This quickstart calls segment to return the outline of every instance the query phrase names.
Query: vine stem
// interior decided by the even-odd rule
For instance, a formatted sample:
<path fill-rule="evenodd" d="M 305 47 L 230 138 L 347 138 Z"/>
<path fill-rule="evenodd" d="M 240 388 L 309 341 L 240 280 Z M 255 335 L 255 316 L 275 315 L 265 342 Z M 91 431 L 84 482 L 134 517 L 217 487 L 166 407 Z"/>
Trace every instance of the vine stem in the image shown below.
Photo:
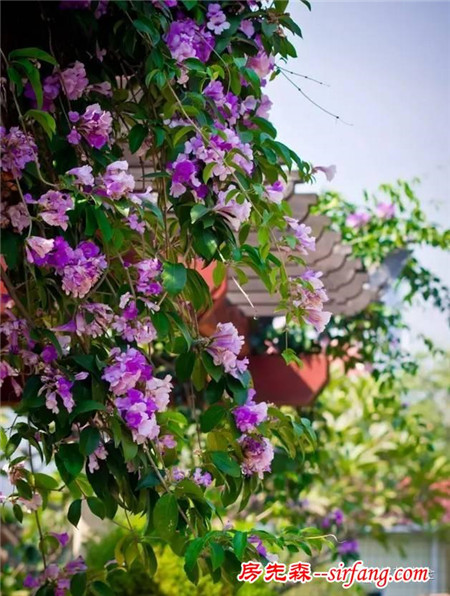
<path fill-rule="evenodd" d="M 26 309 L 18 297 L 14 287 L 6 272 L 0 267 L 1 278 L 7 289 L 10 296 L 13 300 L 15 305 L 19 311 L 31 326 L 33 326 L 33 322 L 31 317 Z"/>

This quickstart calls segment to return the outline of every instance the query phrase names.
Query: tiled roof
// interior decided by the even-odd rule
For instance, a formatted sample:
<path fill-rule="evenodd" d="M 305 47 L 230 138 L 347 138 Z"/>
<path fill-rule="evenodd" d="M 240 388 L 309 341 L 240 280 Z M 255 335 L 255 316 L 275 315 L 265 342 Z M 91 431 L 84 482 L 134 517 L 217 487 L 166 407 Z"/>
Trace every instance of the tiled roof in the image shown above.
<path fill-rule="evenodd" d="M 312 228 L 312 232 L 316 239 L 316 250 L 307 256 L 300 255 L 310 267 L 323 272 L 322 278 L 330 300 L 326 304 L 326 309 L 334 314 L 355 315 L 378 297 L 378 288 L 370 287 L 368 274 L 364 269 L 360 260 L 352 258 L 350 247 L 342 244 L 340 234 L 329 229 L 330 221 L 327 216 L 310 214 L 310 209 L 317 201 L 317 195 L 302 192 L 304 187 L 299 183 L 293 182 L 287 187 L 286 198 L 290 204 L 294 217 Z M 229 272 L 227 298 L 249 317 L 271 317 L 283 312 L 274 313 L 280 299 L 277 294 L 270 295 L 256 274 L 250 268 L 244 271 L 248 277 L 248 283 L 244 285 L 245 295 L 239 288 L 233 279 L 233 274 Z M 300 265 L 292 264 L 287 267 L 288 275 L 294 277 L 300 275 L 304 269 Z M 249 235 L 247 242 L 251 244 L 257 244 L 257 237 L 254 233 Z"/>

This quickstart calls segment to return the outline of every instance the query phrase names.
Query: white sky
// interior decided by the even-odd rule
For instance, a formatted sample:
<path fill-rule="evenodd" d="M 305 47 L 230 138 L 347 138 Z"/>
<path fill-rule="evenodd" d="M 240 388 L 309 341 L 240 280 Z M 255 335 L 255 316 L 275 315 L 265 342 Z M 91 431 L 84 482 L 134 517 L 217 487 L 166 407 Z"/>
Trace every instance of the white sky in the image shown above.
<path fill-rule="evenodd" d="M 304 159 L 319 165 L 337 164 L 338 174 L 330 184 L 322 177 L 313 189 L 320 191 L 329 188 L 340 192 L 355 202 L 361 200 L 363 188 L 373 192 L 380 183 L 420 177 L 423 182 L 417 191 L 431 220 L 450 227 L 450 3 L 405 1 L 369 2 L 313 1 L 310 13 L 299 0 L 291 0 L 289 9 L 294 19 L 302 29 L 304 39 L 295 41 L 298 57 L 289 61 L 287 68 L 327 83 L 330 87 L 322 86 L 298 77 L 291 77 L 313 100 L 353 125 L 349 126 L 337 122 L 304 99 L 282 75 L 269 85 L 268 92 L 273 103 L 271 119 L 278 130 L 280 140 L 293 148 Z M 414 307 L 407 315 L 414 333 L 427 333 L 439 344 L 450 347 L 450 335 L 445 316 L 429 308 Z M 444 278 L 450 286 L 450 262 L 448 254 L 429 249 L 417 252 L 422 262 Z"/>

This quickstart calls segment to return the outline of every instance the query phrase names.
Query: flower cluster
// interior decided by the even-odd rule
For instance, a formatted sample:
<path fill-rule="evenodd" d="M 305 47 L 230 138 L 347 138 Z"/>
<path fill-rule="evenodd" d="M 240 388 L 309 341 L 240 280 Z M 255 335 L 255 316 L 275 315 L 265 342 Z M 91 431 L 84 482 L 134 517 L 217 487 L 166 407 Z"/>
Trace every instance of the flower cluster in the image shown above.
<path fill-rule="evenodd" d="M 254 389 L 249 389 L 247 401 L 244 405 L 238 407 L 233 410 L 236 426 L 241 432 L 245 433 L 254 431 L 258 425 L 267 420 L 267 403 L 264 402 L 256 403 L 253 399 L 256 393 Z"/>
<path fill-rule="evenodd" d="M 1 167 L 2 171 L 9 172 L 14 178 L 20 178 L 27 163 L 37 161 L 37 147 L 34 138 L 29 134 L 22 131 L 17 127 L 12 127 L 7 133 L 3 126 L 0 126 L 0 151 Z"/>
<path fill-rule="evenodd" d="M 207 142 L 199 133 L 185 143 L 184 152 L 179 154 L 177 158 L 169 167 L 172 177 L 171 193 L 173 197 L 177 198 L 183 195 L 189 188 L 197 200 L 203 200 L 209 190 L 206 185 L 201 183 L 197 175 L 209 164 L 213 164 L 210 175 L 222 182 L 234 173 L 238 167 L 250 175 L 253 170 L 253 153 L 249 143 L 243 143 L 238 135 L 233 129 L 217 123 L 220 134 L 214 134 Z"/>
<path fill-rule="evenodd" d="M 308 269 L 298 278 L 292 280 L 293 292 L 293 306 L 300 310 L 301 316 L 304 320 L 315 327 L 316 331 L 323 332 L 331 317 L 331 313 L 323 310 L 323 303 L 327 301 L 328 297 L 324 289 L 324 285 L 320 278 L 323 273 Z"/>
<path fill-rule="evenodd" d="M 66 212 L 74 208 L 74 202 L 72 198 L 66 194 L 56 190 L 49 190 L 48 192 L 41 196 L 37 203 L 40 208 L 40 216 L 49 226 L 58 226 L 65 230 L 67 230 L 69 218 Z M 28 200 L 29 203 L 35 202 L 32 200 Z"/>
<path fill-rule="evenodd" d="M 248 358 L 238 360 L 238 356 L 244 343 L 244 337 L 239 335 L 236 329 L 232 323 L 218 323 L 215 332 L 210 338 L 210 342 L 205 350 L 213 357 L 213 361 L 215 365 L 223 366 L 226 372 L 236 377 L 246 371 L 248 366 Z"/>
<path fill-rule="evenodd" d="M 266 438 L 259 435 L 242 435 L 239 440 L 242 449 L 243 457 L 243 462 L 241 465 L 242 472 L 246 475 L 250 475 L 257 474 L 259 478 L 263 478 L 264 472 L 270 472 L 271 468 L 271 463 L 274 456 L 274 449 L 270 441 Z"/>
<path fill-rule="evenodd" d="M 2 203 L 0 217 L 0 224 L 1 228 L 5 228 L 11 225 L 15 231 L 20 234 L 25 229 L 29 227 L 31 222 L 30 216 L 26 205 L 22 202 L 16 204 L 7 206 Z"/>
<path fill-rule="evenodd" d="M 218 200 L 213 210 L 223 217 L 234 231 L 238 231 L 243 223 L 249 219 L 252 207 L 251 202 L 246 199 L 239 203 L 233 196 L 239 191 L 232 185 L 225 190 L 217 192 Z"/>
<path fill-rule="evenodd" d="M 98 281 L 103 270 L 107 268 L 106 258 L 100 253 L 100 249 L 92 242 L 88 241 L 82 242 L 73 250 L 63 237 L 49 239 L 33 236 L 27 239 L 27 258 L 29 262 L 41 267 L 51 267 L 62 277 L 62 286 L 65 293 L 75 297 L 82 298 L 87 295 L 94 285 Z"/>
<path fill-rule="evenodd" d="M 24 580 L 24 587 L 37 590 L 44 586 L 50 588 L 55 596 L 64 596 L 70 594 L 70 585 L 71 577 L 79 573 L 86 571 L 87 567 L 81 556 L 76 559 L 67 563 L 63 568 L 54 563 L 49 564 L 41 574 L 37 577 L 31 575 L 27 575 Z"/>
<path fill-rule="evenodd" d="M 296 219 L 286 216 L 285 219 L 296 240 L 295 248 L 300 254 L 305 255 L 311 251 L 315 251 L 315 238 L 311 234 L 311 227 L 307 226 Z"/>
<path fill-rule="evenodd" d="M 185 19 L 173 21 L 164 37 L 164 39 L 174 59 L 180 64 L 188 58 L 196 58 L 204 63 L 208 61 L 215 44 L 214 37 L 207 29 L 196 24 L 194 20 L 185 17 Z"/>
<path fill-rule="evenodd" d="M 134 442 L 141 444 L 148 440 L 156 439 L 159 435 L 160 429 L 154 413 L 166 411 L 168 405 L 172 386 L 170 374 L 162 379 L 153 376 L 151 367 L 143 354 L 134 348 L 128 347 L 125 351 L 115 348 L 110 352 L 114 363 L 104 369 L 103 378 L 109 383 L 110 389 L 116 397 L 115 404 L 120 414 L 131 431 Z"/>
<path fill-rule="evenodd" d="M 81 115 L 76 111 L 69 112 L 69 118 L 72 123 L 77 125 L 71 131 L 67 137 L 68 142 L 74 145 L 79 144 L 83 136 L 90 146 L 96 149 L 100 149 L 110 143 L 112 130 L 112 117 L 110 112 L 102 110 L 99 104 L 92 104 L 86 108 L 85 112 Z"/>

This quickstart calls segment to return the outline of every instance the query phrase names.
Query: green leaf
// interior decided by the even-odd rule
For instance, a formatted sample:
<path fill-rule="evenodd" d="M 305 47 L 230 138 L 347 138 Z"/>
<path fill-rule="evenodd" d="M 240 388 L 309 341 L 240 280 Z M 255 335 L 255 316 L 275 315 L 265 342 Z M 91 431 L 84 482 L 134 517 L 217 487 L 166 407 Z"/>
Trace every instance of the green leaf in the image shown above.
<path fill-rule="evenodd" d="M 224 551 L 223 547 L 219 544 L 215 542 L 211 542 L 209 546 L 210 546 L 211 560 L 213 571 L 219 568 L 222 564 L 224 560 Z"/>
<path fill-rule="evenodd" d="M 100 442 L 100 433 L 98 429 L 93 427 L 87 427 L 81 432 L 79 441 L 80 451 L 83 455 L 88 456 L 92 454 L 98 446 Z"/>
<path fill-rule="evenodd" d="M 102 403 L 91 400 L 86 400 L 78 405 L 72 412 L 70 417 L 70 421 L 74 420 L 81 414 L 94 411 L 102 411 L 106 410 L 106 406 Z"/>
<path fill-rule="evenodd" d="M 175 363 L 175 370 L 177 378 L 180 382 L 187 381 L 191 377 L 195 362 L 196 355 L 193 351 L 189 351 L 178 356 Z"/>
<path fill-rule="evenodd" d="M 49 490 L 54 490 L 58 488 L 59 484 L 57 480 L 50 476 L 42 473 L 34 473 L 34 483 L 37 488 L 43 488 Z"/>
<path fill-rule="evenodd" d="M 187 497 L 200 501 L 205 501 L 205 497 L 201 488 L 195 483 L 191 480 L 185 479 L 176 484 L 175 491 L 176 496 L 180 498 Z"/>
<path fill-rule="evenodd" d="M 185 557 L 185 563 L 184 567 L 188 575 L 192 573 L 196 565 L 198 559 L 204 547 L 205 541 L 205 537 L 198 537 L 191 541 L 188 546 L 186 550 Z"/>
<path fill-rule="evenodd" d="M 85 593 L 87 582 L 86 573 L 79 573 L 71 577 L 70 584 L 70 593 L 74 596 L 83 596 Z"/>
<path fill-rule="evenodd" d="M 213 160 L 213 162 L 207 164 L 204 169 L 203 172 L 202 179 L 203 177 L 203 182 L 206 184 L 211 176 L 212 176 L 212 171 L 217 164 Z"/>
<path fill-rule="evenodd" d="M 76 527 L 77 527 L 79 520 L 81 516 L 81 507 L 82 503 L 81 499 L 77 499 L 73 501 L 69 507 L 67 517 L 70 523 Z"/>
<path fill-rule="evenodd" d="M 189 132 L 195 130 L 193 126 L 191 125 L 187 125 L 189 126 L 184 126 L 178 129 L 174 134 L 172 142 L 174 147 L 178 145 L 178 144 L 185 135 Z"/>
<path fill-rule="evenodd" d="M 19 523 L 22 523 L 23 519 L 23 512 L 21 507 L 16 503 L 13 506 L 13 512 L 14 516 Z"/>
<path fill-rule="evenodd" d="M 243 560 L 247 544 L 247 532 L 236 531 L 233 540 L 233 546 L 234 552 L 237 558 L 241 561 Z"/>
<path fill-rule="evenodd" d="M 132 460 L 137 455 L 138 451 L 138 446 L 128 435 L 123 433 L 122 435 L 122 439 L 121 443 L 125 461 L 128 462 Z"/>
<path fill-rule="evenodd" d="M 106 584 L 104 582 L 98 581 L 94 581 L 90 586 L 90 590 L 94 595 L 95 596 L 115 596 L 116 593 Z"/>
<path fill-rule="evenodd" d="M 35 94 L 38 111 L 40 111 L 42 107 L 43 101 L 43 93 L 39 70 L 30 62 L 23 58 L 18 58 L 15 63 L 15 65 L 20 65 L 25 72 L 28 79 L 32 87 Z"/>
<path fill-rule="evenodd" d="M 180 263 L 175 263 L 165 262 L 164 264 L 162 276 L 164 286 L 167 292 L 172 295 L 176 295 L 182 291 L 186 283 L 187 279 L 187 273 L 186 269 L 184 265 Z"/>
<path fill-rule="evenodd" d="M 87 504 L 89 508 L 93 514 L 101 519 L 104 519 L 105 515 L 105 506 L 104 504 L 99 498 L 95 497 L 87 497 Z"/>
<path fill-rule="evenodd" d="M 113 235 L 113 230 L 111 225 L 105 213 L 102 209 L 96 209 L 95 212 L 96 219 L 104 239 L 108 242 L 112 239 Z"/>
<path fill-rule="evenodd" d="M 165 539 L 171 536 L 175 533 L 178 521 L 178 513 L 177 500 L 173 494 L 167 493 L 160 498 L 156 504 L 153 514 L 153 518 L 154 526 L 160 537 Z"/>
<path fill-rule="evenodd" d="M 228 453 L 221 451 L 213 451 L 210 453 L 213 464 L 222 472 L 233 477 L 239 478 L 241 475 L 241 470 L 239 464 L 233 459 L 232 459 Z"/>
<path fill-rule="evenodd" d="M 217 426 L 226 414 L 226 410 L 222 405 L 215 404 L 206 410 L 200 417 L 200 425 L 202 432 L 208 432 Z"/>
<path fill-rule="evenodd" d="M 18 58 L 30 58 L 47 62 L 53 65 L 57 65 L 57 61 L 49 54 L 43 50 L 39 48 L 30 47 L 14 50 L 9 54 L 9 60 L 11 61 Z"/>
<path fill-rule="evenodd" d="M 136 124 L 130 131 L 128 137 L 129 146 L 131 153 L 135 153 L 141 146 L 148 134 L 148 128 L 140 124 Z"/>
<path fill-rule="evenodd" d="M 290 348 L 286 348 L 282 353 L 282 356 L 288 366 L 291 362 L 295 362 L 299 367 L 303 366 L 303 364 L 301 360 L 297 355 L 294 350 Z"/>
<path fill-rule="evenodd" d="M 194 249 L 198 252 L 200 256 L 204 257 L 207 261 L 211 261 L 216 254 L 219 245 L 218 240 L 216 236 L 210 229 L 206 229 L 194 235 L 193 239 L 193 243 Z"/>
<path fill-rule="evenodd" d="M 56 131 L 56 123 L 53 117 L 48 113 L 44 111 L 33 109 L 29 109 L 24 115 L 25 118 L 28 117 L 32 118 L 40 124 L 49 138 L 51 138 Z"/>
<path fill-rule="evenodd" d="M 162 483 L 161 482 L 159 478 L 155 472 L 150 472 L 150 473 L 143 477 L 139 482 L 136 488 L 139 490 L 141 489 L 153 487 L 157 486 Z M 160 475 L 163 475 L 162 471 Z"/>
<path fill-rule="evenodd" d="M 58 454 L 64 466 L 68 473 L 75 477 L 80 473 L 83 467 L 84 461 L 84 457 L 80 452 L 77 444 L 73 443 L 68 444 L 64 444 L 60 445 L 59 449 Z"/>
<path fill-rule="evenodd" d="M 256 116 L 252 118 L 252 121 L 257 125 L 258 129 L 266 133 L 270 136 L 274 138 L 276 137 L 277 133 L 277 132 L 275 128 L 270 122 L 263 118 L 257 117 Z"/>
<path fill-rule="evenodd" d="M 217 261 L 216 267 L 214 268 L 213 275 L 213 280 L 214 284 L 216 287 L 220 286 L 224 279 L 225 279 L 227 272 L 227 268 L 225 264 L 221 261 Z"/>
<path fill-rule="evenodd" d="M 192 224 L 193 223 L 194 223 L 210 212 L 210 208 L 209 210 L 205 205 L 198 204 L 193 207 L 192 208 L 190 214 Z"/>

